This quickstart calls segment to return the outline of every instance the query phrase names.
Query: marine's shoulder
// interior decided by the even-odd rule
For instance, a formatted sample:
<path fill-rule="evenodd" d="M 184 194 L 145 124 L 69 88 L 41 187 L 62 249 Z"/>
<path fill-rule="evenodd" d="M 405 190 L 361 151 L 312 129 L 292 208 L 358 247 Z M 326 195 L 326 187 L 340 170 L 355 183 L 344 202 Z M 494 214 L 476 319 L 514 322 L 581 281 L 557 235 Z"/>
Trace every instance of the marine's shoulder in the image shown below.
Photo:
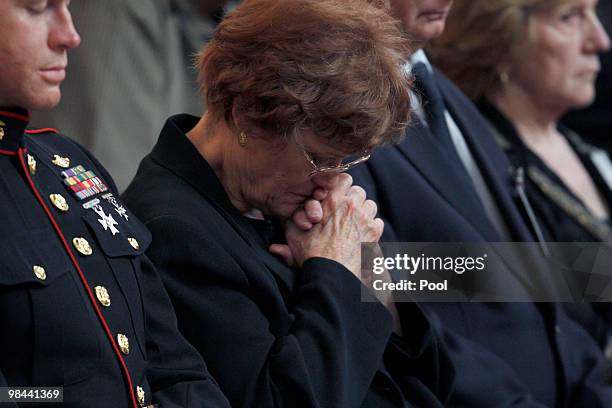
<path fill-rule="evenodd" d="M 67 170 L 75 166 L 81 165 L 90 170 L 95 170 L 106 181 L 113 192 L 117 192 L 116 186 L 110 174 L 89 150 L 57 129 L 51 128 L 30 128 L 25 131 L 24 140 L 27 151 L 39 159 L 51 161 L 55 165 Z"/>
<path fill-rule="evenodd" d="M 29 146 L 35 146 L 60 147 L 69 146 L 74 148 L 78 147 L 82 150 L 84 149 L 77 143 L 61 132 L 58 129 L 47 127 L 41 128 L 29 128 L 25 130 L 25 138 Z"/>
<path fill-rule="evenodd" d="M 91 153 L 84 147 L 57 129 L 53 128 L 28 128 L 25 132 L 24 139 L 28 150 L 39 150 L 41 149 L 48 152 L 56 152 L 60 154 L 72 156 L 87 156 L 89 159 L 93 157 Z"/>

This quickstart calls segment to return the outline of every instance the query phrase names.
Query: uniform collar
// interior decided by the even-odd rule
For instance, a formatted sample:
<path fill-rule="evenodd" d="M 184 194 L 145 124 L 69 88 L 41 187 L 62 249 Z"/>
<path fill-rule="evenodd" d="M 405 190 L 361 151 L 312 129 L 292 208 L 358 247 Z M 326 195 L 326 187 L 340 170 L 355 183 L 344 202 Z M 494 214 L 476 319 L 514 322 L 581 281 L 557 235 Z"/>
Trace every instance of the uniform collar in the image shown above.
<path fill-rule="evenodd" d="M 0 152 L 14 152 L 18 150 L 21 144 L 25 130 L 28 125 L 30 118 L 29 112 L 27 110 L 19 108 L 0 108 Z"/>

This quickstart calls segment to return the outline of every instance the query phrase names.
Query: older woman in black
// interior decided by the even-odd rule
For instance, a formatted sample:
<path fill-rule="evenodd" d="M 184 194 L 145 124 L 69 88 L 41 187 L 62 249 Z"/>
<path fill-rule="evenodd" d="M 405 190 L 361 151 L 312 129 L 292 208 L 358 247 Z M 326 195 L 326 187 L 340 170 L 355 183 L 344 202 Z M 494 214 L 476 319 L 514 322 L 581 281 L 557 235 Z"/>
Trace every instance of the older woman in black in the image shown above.
<path fill-rule="evenodd" d="M 161 272 L 177 311 L 181 330 L 203 355 L 233 406 L 255 407 L 290 406 L 324 407 L 389 406 L 442 406 L 448 394 L 452 371 L 430 325 L 415 304 L 404 304 L 401 323 L 394 303 L 376 300 L 368 294 L 360 268 L 360 242 L 377 242 L 384 226 L 376 216 L 376 207 L 343 171 L 368 159 L 370 150 L 402 134 L 409 111 L 409 82 L 400 65 L 409 51 L 395 21 L 386 12 L 360 0 L 248 0 L 228 15 L 198 60 L 202 86 L 209 109 L 202 118 L 180 115 L 169 119 L 153 152 L 145 159 L 124 198 L 144 220 L 155 236 L 149 253 Z"/>

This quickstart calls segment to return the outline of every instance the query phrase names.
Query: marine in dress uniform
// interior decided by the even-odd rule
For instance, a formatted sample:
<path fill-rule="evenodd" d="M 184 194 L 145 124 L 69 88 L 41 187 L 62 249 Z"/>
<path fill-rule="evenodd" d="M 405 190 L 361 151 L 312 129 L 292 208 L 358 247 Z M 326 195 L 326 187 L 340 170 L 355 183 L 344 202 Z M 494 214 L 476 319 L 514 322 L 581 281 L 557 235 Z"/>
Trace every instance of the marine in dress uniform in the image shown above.
<path fill-rule="evenodd" d="M 137 407 L 150 406 L 173 407 L 216 407 L 230 405 L 208 372 L 202 358 L 177 330 L 173 308 L 155 270 L 144 254 L 151 241 L 149 232 L 120 201 L 112 180 L 96 159 L 76 143 L 52 129 L 27 130 L 29 112 L 19 109 L 0 109 L 0 305 L 0 386 L 63 387 L 65 407 Z"/>

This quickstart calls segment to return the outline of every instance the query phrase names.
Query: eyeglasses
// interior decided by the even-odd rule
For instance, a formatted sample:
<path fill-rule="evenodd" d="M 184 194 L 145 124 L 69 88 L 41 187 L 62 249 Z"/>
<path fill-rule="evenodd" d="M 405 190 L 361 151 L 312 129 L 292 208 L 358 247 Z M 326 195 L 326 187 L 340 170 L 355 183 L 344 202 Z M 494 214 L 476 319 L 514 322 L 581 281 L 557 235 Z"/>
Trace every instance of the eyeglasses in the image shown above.
<path fill-rule="evenodd" d="M 338 173 L 347 171 L 353 167 L 359 164 L 363 163 L 369 159 L 371 155 L 370 151 L 364 151 L 362 156 L 356 159 L 353 158 L 356 156 L 349 156 L 348 158 L 341 160 L 339 164 L 333 165 L 321 165 L 317 164 L 311 154 L 306 151 L 302 146 L 301 148 L 307 160 L 313 168 L 309 175 L 311 177 L 318 174 Z"/>

